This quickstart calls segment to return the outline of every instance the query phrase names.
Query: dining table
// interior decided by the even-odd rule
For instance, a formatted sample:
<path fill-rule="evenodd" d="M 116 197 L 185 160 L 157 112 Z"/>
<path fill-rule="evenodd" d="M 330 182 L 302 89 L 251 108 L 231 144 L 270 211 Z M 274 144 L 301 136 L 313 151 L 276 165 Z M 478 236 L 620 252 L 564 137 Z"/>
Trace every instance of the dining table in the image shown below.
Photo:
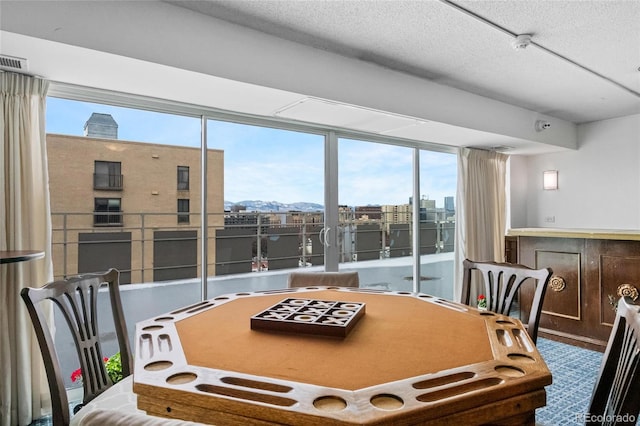
<path fill-rule="evenodd" d="M 4 264 L 15 263 L 38 259 L 44 257 L 44 251 L 34 250 L 2 250 L 0 253 L 0 264 Z"/>
<path fill-rule="evenodd" d="M 321 286 L 255 292 L 240 292 L 219 296 L 136 323 L 133 385 L 138 409 L 152 416 L 219 425 L 256 425 L 277 424 L 300 425 L 452 424 L 535 425 L 535 409 L 546 405 L 546 387 L 552 383 L 551 373 L 520 320 L 421 293 Z"/>

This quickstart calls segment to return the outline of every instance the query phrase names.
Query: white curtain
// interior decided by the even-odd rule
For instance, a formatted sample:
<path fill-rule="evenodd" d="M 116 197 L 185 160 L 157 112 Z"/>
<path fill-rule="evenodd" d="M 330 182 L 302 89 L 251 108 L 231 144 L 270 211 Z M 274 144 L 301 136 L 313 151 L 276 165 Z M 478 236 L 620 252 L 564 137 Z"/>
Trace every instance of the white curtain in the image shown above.
<path fill-rule="evenodd" d="M 16 73 L 0 72 L 0 134 L 2 138 L 0 156 L 2 191 L 0 197 L 0 250 L 38 250 L 46 252 L 44 259 L 0 265 L 0 426 L 27 425 L 42 414 L 43 406 L 48 405 L 49 394 L 41 356 L 30 319 L 20 296 L 20 290 L 27 286 L 40 286 L 53 279 L 51 253 L 51 227 L 45 131 L 45 110 L 48 81 Z"/>
<path fill-rule="evenodd" d="M 456 236 L 455 245 L 456 249 L 454 279 L 454 300 L 459 300 L 462 286 L 462 261 L 466 258 L 476 261 L 492 261 L 503 262 L 505 249 L 504 244 L 506 225 L 506 164 L 508 155 L 490 151 L 466 148 L 461 148 L 458 154 L 458 171 L 456 219 Z"/>

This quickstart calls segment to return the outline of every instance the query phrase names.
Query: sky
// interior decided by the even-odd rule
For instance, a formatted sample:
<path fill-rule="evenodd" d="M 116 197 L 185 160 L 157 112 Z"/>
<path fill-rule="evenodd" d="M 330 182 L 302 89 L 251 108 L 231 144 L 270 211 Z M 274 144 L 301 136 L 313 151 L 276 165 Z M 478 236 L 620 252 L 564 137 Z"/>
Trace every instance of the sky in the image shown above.
<path fill-rule="evenodd" d="M 278 201 L 283 203 L 310 202 L 324 205 L 324 136 L 221 121 L 209 120 L 207 127 L 208 147 L 224 150 L 225 166 L 225 200 L 235 202 L 246 200 Z M 354 206 L 394 204 L 407 204 L 412 194 L 412 148 L 346 139 L 339 139 L 338 151 L 339 204 Z M 49 97 L 47 103 L 46 132 L 82 136 L 85 124 L 93 112 L 111 114 L 118 125 L 118 139 L 123 140 L 196 147 L 200 147 L 200 118 L 195 118 Z M 420 161 L 421 167 L 420 174 L 421 198 L 436 200 L 436 207 L 444 207 L 444 196 L 456 196 L 456 155 L 421 150 Z"/>

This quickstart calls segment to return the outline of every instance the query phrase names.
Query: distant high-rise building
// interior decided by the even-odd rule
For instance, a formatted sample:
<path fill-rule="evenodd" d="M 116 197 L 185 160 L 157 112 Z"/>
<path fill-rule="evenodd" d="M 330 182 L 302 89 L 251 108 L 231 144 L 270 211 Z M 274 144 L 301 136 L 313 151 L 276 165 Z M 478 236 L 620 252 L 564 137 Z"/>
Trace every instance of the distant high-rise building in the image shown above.
<path fill-rule="evenodd" d="M 434 209 L 436 208 L 436 204 L 435 200 L 431 200 L 427 198 L 422 198 L 420 201 L 420 208 L 425 209 Z"/>
<path fill-rule="evenodd" d="M 448 217 L 454 214 L 455 212 L 454 196 L 446 196 L 444 200 L 445 212 L 446 216 Z"/>
<path fill-rule="evenodd" d="M 118 125 L 110 114 L 96 113 L 92 113 L 91 117 L 87 121 L 84 126 L 84 136 L 97 138 L 118 139 Z"/>

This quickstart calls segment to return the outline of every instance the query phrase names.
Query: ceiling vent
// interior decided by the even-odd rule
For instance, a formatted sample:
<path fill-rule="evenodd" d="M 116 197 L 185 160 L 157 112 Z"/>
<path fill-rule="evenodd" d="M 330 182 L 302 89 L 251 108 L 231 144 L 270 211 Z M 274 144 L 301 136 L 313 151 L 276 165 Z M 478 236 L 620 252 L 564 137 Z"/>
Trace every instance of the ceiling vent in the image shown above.
<path fill-rule="evenodd" d="M 27 59 L 14 57 L 0 54 L 0 69 L 9 71 L 22 72 L 28 72 L 28 64 Z"/>
<path fill-rule="evenodd" d="M 475 149 L 477 149 L 487 151 L 502 152 L 509 151 L 514 149 L 514 147 L 510 146 L 503 145 L 500 145 L 496 146 L 468 146 L 468 148 Z"/>

